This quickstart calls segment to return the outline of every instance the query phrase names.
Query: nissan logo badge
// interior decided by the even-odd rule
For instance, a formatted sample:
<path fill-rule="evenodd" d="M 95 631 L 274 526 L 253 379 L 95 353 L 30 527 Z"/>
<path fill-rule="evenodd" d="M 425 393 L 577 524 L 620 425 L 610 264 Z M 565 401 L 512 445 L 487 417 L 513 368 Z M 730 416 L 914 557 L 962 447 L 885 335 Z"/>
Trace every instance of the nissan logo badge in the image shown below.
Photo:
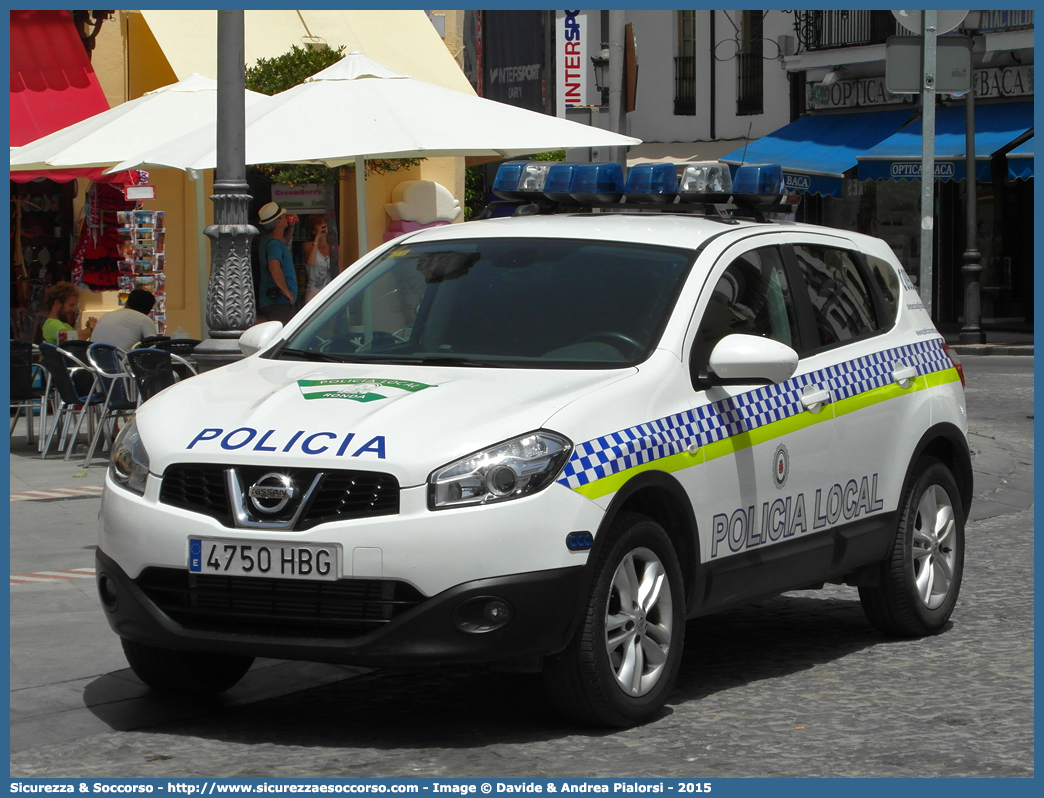
<path fill-rule="evenodd" d="M 275 514 L 283 510 L 295 494 L 295 488 L 293 482 L 288 475 L 275 472 L 264 475 L 248 488 L 247 493 L 254 508 L 260 512 L 268 514 Z"/>

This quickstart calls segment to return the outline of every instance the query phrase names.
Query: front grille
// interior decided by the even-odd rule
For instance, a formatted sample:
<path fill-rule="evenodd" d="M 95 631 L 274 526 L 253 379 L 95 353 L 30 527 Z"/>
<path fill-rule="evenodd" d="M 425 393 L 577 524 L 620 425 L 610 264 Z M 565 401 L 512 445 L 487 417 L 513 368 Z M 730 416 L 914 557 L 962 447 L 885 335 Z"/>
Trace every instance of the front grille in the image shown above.
<path fill-rule="evenodd" d="M 397 514 L 399 510 L 399 484 L 395 477 L 387 473 L 347 470 L 321 471 L 317 469 L 276 469 L 254 466 L 230 466 L 195 464 L 174 464 L 165 469 L 160 494 L 160 502 L 216 518 L 223 526 L 234 527 L 230 498 L 227 493 L 226 468 L 234 468 L 244 489 L 273 470 L 289 475 L 303 494 L 319 474 L 320 481 L 300 515 L 293 529 L 306 530 L 319 524 L 335 521 Z M 284 512 L 274 516 L 267 516 L 264 520 L 289 520 L 298 507 L 292 502 Z"/>
<path fill-rule="evenodd" d="M 226 526 L 232 526 L 232 514 L 227 492 L 224 467 L 215 465 L 177 465 L 168 467 L 164 473 L 160 496 L 161 502 L 214 517 Z"/>
<path fill-rule="evenodd" d="M 309 506 L 304 512 L 300 529 L 331 521 L 394 514 L 399 512 L 399 484 L 391 475 L 373 472 L 345 471 L 332 471 L 326 473 Z"/>
<path fill-rule="evenodd" d="M 391 580 L 344 580 L 326 582 L 193 574 L 181 569 L 147 568 L 135 582 L 156 606 L 182 626 L 194 630 L 287 637 L 351 638 L 374 631 L 423 601 L 425 597 L 409 584 Z"/>

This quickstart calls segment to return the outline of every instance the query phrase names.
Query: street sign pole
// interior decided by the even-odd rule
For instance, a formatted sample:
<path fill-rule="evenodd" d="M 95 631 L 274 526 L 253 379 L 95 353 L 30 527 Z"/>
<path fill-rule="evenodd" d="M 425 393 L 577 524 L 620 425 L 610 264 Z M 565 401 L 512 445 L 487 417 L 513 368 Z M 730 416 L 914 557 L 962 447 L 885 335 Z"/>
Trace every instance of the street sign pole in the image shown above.
<path fill-rule="evenodd" d="M 626 23 L 624 10 L 609 10 L 609 130 L 626 136 L 626 113 L 624 101 L 625 56 L 624 52 Z M 626 160 L 626 147 L 616 147 L 603 148 L 610 156 L 605 160 L 620 162 L 625 176 L 627 171 Z"/>
<path fill-rule="evenodd" d="M 921 219 L 920 273 L 918 286 L 921 299 L 931 318 L 933 307 L 933 279 L 932 275 L 934 218 L 935 95 L 937 10 L 924 10 L 923 15 L 923 28 L 924 44 L 923 51 L 922 118 Z"/>
<path fill-rule="evenodd" d="M 966 249 L 963 255 L 964 264 L 962 270 L 965 285 L 964 324 L 960 332 L 959 341 L 963 344 L 977 344 L 986 342 L 986 337 L 981 328 L 981 298 L 980 277 L 983 270 L 981 263 L 981 254 L 977 247 L 977 180 L 975 155 L 974 88 L 965 95 L 966 125 Z"/>

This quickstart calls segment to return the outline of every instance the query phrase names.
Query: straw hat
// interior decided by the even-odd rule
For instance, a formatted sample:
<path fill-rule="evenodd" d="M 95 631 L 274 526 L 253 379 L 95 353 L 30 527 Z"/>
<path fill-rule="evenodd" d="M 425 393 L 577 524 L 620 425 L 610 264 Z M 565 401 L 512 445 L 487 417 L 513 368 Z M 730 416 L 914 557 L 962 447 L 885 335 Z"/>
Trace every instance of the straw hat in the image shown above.
<path fill-rule="evenodd" d="M 269 202 L 261 207 L 259 211 L 259 220 L 261 224 L 267 224 L 274 221 L 285 214 L 286 211 L 274 202 Z"/>

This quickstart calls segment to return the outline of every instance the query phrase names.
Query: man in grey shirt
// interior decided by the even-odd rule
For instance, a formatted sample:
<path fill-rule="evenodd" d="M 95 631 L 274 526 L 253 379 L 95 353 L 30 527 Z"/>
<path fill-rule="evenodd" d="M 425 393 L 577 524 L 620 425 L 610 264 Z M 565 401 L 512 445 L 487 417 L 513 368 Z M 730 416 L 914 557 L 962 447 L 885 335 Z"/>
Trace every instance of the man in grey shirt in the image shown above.
<path fill-rule="evenodd" d="M 157 334 L 156 323 L 147 315 L 156 303 L 153 294 L 143 289 L 135 289 L 129 295 L 125 307 L 106 313 L 97 323 L 91 339 L 94 343 L 110 344 L 124 350 L 129 350 L 144 339 Z"/>

